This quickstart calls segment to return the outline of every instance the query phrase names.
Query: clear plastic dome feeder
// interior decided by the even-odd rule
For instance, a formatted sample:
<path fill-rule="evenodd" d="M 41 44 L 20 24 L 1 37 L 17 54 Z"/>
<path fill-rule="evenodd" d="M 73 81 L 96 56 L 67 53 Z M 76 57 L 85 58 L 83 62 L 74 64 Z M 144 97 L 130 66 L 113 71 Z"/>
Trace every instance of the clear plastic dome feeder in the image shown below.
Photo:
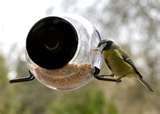
<path fill-rule="evenodd" d="M 32 27 L 27 37 L 26 42 L 26 59 L 29 67 L 30 73 L 33 76 L 43 84 L 48 87 L 57 90 L 73 90 L 78 88 L 88 83 L 92 78 L 92 64 L 94 57 L 92 50 L 96 48 L 100 40 L 99 32 L 94 28 L 90 22 L 80 16 L 70 15 L 65 16 L 52 16 L 41 19 Z"/>

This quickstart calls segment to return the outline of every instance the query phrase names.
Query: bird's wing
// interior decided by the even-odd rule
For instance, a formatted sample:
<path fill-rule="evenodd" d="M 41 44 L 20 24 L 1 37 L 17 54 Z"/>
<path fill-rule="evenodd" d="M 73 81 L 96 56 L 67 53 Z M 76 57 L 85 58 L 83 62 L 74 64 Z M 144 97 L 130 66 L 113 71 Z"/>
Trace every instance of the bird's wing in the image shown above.
<path fill-rule="evenodd" d="M 141 79 L 142 77 L 142 76 L 139 72 L 135 66 L 134 62 L 132 60 L 126 52 L 119 48 L 118 49 L 119 52 L 123 58 L 124 61 L 128 63 L 128 64 L 132 66 L 132 67 L 135 71 L 140 77 Z"/>
<path fill-rule="evenodd" d="M 138 71 L 133 62 L 126 52 L 125 52 L 119 48 L 118 49 L 124 60 L 126 62 L 131 65 L 134 70 L 135 71 L 137 75 L 137 79 L 147 88 L 151 91 L 153 92 L 153 90 L 145 80 L 143 80 L 143 77 L 139 71 Z"/>
<path fill-rule="evenodd" d="M 134 63 L 127 53 L 121 49 L 120 48 L 119 46 L 118 50 L 122 57 L 124 61 L 131 65 L 135 67 L 134 64 Z"/>

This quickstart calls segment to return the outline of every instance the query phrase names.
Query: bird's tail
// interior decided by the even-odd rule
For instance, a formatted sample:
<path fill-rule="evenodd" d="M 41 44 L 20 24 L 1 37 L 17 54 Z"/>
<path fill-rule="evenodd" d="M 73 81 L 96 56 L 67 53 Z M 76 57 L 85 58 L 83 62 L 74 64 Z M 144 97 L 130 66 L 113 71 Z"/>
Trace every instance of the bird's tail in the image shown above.
<path fill-rule="evenodd" d="M 143 81 L 143 76 L 141 74 L 136 68 L 133 64 L 131 64 L 135 71 L 137 75 L 136 76 L 139 82 L 150 91 L 153 92 L 155 91 L 150 87 L 150 86 L 144 79 Z"/>
<path fill-rule="evenodd" d="M 136 70 L 137 74 L 137 78 L 140 83 L 149 90 L 149 91 L 154 92 L 154 91 L 150 86 L 143 78 L 141 74 L 137 71 Z"/>
<path fill-rule="evenodd" d="M 145 87 L 149 90 L 149 91 L 154 92 L 153 90 L 147 82 L 143 80 L 144 79 L 138 76 L 137 77 L 138 81 Z"/>

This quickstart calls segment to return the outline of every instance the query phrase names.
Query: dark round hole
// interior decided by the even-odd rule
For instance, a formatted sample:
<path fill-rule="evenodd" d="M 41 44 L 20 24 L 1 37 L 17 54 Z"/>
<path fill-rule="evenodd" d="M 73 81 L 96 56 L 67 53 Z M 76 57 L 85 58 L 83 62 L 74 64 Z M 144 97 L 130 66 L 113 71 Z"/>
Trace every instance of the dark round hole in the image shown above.
<path fill-rule="evenodd" d="M 26 40 L 26 46 L 27 52 L 29 56 L 32 60 L 34 62 L 41 67 L 48 69 L 53 69 L 60 68 L 67 64 L 73 57 L 74 56 L 77 49 L 78 43 L 78 38 L 77 33 L 75 29 L 72 25 L 72 24 L 68 22 L 68 21 L 58 17 L 46 17 L 37 22 L 31 29 Z"/>

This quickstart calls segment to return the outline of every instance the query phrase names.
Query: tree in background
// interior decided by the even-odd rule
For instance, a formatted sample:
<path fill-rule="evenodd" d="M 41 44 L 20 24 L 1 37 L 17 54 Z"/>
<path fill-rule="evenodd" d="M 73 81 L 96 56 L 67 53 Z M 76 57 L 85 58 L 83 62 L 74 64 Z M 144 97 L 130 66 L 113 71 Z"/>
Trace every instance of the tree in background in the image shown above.
<path fill-rule="evenodd" d="M 144 76 L 152 85 L 155 90 L 153 94 L 149 93 L 142 88 L 137 83 L 131 84 L 124 80 L 123 83 L 117 85 L 112 83 L 98 81 L 82 88 L 76 92 L 71 92 L 70 94 L 62 93 L 57 93 L 48 89 L 36 81 L 32 82 L 14 85 L 9 85 L 7 81 L 5 72 L 7 72 L 4 62 L 4 58 L 1 60 L 3 61 L 0 65 L 2 65 L 2 80 L 0 80 L 0 90 L 1 88 L 0 97 L 0 113 L 5 114 L 33 114 L 37 113 L 39 114 L 66 113 L 70 113 L 74 112 L 75 114 L 82 113 L 102 113 L 115 114 L 119 113 L 124 114 L 149 114 L 159 114 L 160 108 L 160 102 L 157 101 L 160 97 L 159 86 L 160 88 L 159 79 L 159 73 L 160 66 L 159 53 L 160 36 L 159 32 L 160 28 L 159 7 L 160 5 L 159 0 L 93 0 L 93 2 L 89 4 L 84 0 L 58 0 L 62 2 L 58 7 L 54 6 L 49 7 L 47 11 L 47 15 L 54 14 L 54 11 L 58 9 L 59 6 L 61 6 L 61 11 L 73 13 L 80 14 L 92 21 L 98 27 L 102 34 L 103 38 L 107 39 L 111 39 L 116 41 L 128 51 L 136 61 L 136 64 L 140 69 Z M 23 75 L 25 69 L 23 61 L 17 61 L 17 70 L 19 75 Z M 81 4 L 82 1 L 86 2 L 86 4 Z"/>

